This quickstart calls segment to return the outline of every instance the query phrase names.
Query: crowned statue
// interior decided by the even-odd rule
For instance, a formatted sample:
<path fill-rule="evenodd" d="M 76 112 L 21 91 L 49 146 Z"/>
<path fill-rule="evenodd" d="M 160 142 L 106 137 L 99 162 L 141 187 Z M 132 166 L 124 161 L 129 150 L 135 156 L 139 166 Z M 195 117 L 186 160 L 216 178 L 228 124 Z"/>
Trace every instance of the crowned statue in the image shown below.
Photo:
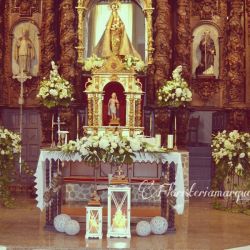
<path fill-rule="evenodd" d="M 125 26 L 118 13 L 118 10 L 120 6 L 120 4 L 119 0 L 113 0 L 110 4 L 111 11 L 111 15 L 106 25 L 106 28 L 101 38 L 98 43 L 94 49 L 93 53 L 102 58 L 107 58 L 113 56 L 121 56 L 130 55 L 138 58 L 141 59 L 141 57 L 134 47 L 133 46 L 126 32 L 125 27 Z"/>

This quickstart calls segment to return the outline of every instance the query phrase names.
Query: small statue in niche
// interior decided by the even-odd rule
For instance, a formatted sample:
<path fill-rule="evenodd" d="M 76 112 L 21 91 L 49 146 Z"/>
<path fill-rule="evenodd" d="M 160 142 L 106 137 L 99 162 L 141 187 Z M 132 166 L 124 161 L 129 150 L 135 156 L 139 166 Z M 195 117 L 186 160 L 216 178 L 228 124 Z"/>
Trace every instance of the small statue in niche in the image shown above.
<path fill-rule="evenodd" d="M 117 96 L 115 92 L 113 92 L 110 99 L 109 98 L 108 107 L 108 115 L 111 116 L 110 125 L 119 125 L 118 111 L 119 109 L 119 102 Z"/>
<path fill-rule="evenodd" d="M 201 54 L 201 58 L 200 63 L 196 69 L 196 75 L 214 75 L 214 58 L 216 54 L 216 52 L 215 45 L 213 40 L 210 36 L 210 31 L 206 30 L 208 31 L 205 31 L 200 42 L 199 46 Z"/>
<path fill-rule="evenodd" d="M 33 44 L 30 38 L 29 37 L 29 30 L 23 30 L 22 32 L 22 36 L 19 38 L 18 39 L 15 45 L 14 58 L 16 61 L 19 67 L 19 73 L 23 73 L 22 72 L 27 75 L 31 75 L 32 67 L 32 63 L 35 58 L 35 49 Z"/>

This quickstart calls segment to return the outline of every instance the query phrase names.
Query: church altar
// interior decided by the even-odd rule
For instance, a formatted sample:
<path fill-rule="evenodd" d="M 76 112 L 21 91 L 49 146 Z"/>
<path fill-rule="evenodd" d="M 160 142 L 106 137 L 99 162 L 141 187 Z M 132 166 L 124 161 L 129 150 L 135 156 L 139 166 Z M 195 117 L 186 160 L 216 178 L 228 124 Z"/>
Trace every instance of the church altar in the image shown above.
<path fill-rule="evenodd" d="M 82 160 L 81 156 L 77 153 L 73 154 L 66 154 L 61 151 L 57 150 L 53 150 L 41 149 L 39 158 L 35 174 L 36 192 L 37 207 L 42 211 L 46 206 L 44 200 L 44 195 L 46 191 L 51 185 L 53 175 L 52 170 L 52 160 L 57 161 L 63 162 L 67 162 L 71 161 L 76 162 L 76 161 L 81 162 Z M 176 203 L 173 207 L 178 214 L 182 214 L 184 210 L 184 205 L 185 195 L 184 184 L 183 169 L 182 164 L 181 153 L 177 152 L 171 152 L 167 153 L 163 152 L 159 153 L 160 152 L 135 152 L 134 162 L 144 163 L 146 162 L 151 163 L 155 163 L 153 162 L 164 164 L 168 163 L 169 164 L 174 163 L 176 168 L 175 175 L 175 189 Z M 56 167 L 56 171 L 60 170 L 58 164 Z"/>

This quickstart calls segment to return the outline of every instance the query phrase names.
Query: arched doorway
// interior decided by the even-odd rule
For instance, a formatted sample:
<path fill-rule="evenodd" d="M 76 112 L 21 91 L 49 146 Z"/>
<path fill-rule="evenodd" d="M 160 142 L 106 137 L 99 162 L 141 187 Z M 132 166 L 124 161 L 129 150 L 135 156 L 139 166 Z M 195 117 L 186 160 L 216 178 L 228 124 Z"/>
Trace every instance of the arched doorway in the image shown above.
<path fill-rule="evenodd" d="M 104 126 L 108 126 L 109 124 L 110 118 L 108 115 L 108 105 L 109 99 L 110 99 L 113 92 L 115 92 L 117 96 L 117 98 L 119 102 L 119 106 L 118 115 L 120 119 L 120 126 L 125 126 L 126 124 L 126 97 L 124 93 L 124 89 L 122 85 L 118 82 L 110 82 L 104 87 L 103 91 L 104 91 L 103 110 L 103 124 Z"/>

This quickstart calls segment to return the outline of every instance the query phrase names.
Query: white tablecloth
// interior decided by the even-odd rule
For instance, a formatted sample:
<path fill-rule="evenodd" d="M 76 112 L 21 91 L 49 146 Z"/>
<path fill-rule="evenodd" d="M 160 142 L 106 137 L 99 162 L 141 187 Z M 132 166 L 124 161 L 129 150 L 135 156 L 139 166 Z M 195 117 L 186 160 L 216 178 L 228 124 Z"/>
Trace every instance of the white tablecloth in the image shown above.
<path fill-rule="evenodd" d="M 176 172 L 175 184 L 176 200 L 176 204 L 174 208 L 178 214 L 182 214 L 184 210 L 184 200 L 185 196 L 184 189 L 184 181 L 182 164 L 181 155 L 179 152 L 161 153 L 153 153 L 135 152 L 134 162 L 166 163 L 166 162 L 170 163 L 173 162 L 177 165 Z M 36 194 L 37 206 L 40 210 L 44 210 L 45 204 L 43 198 L 43 196 L 46 190 L 46 170 L 45 166 L 46 160 L 52 161 L 50 160 L 73 161 L 82 161 L 81 157 L 78 153 L 72 154 L 66 154 L 61 151 L 41 150 L 39 158 L 35 175 L 36 190 Z"/>

